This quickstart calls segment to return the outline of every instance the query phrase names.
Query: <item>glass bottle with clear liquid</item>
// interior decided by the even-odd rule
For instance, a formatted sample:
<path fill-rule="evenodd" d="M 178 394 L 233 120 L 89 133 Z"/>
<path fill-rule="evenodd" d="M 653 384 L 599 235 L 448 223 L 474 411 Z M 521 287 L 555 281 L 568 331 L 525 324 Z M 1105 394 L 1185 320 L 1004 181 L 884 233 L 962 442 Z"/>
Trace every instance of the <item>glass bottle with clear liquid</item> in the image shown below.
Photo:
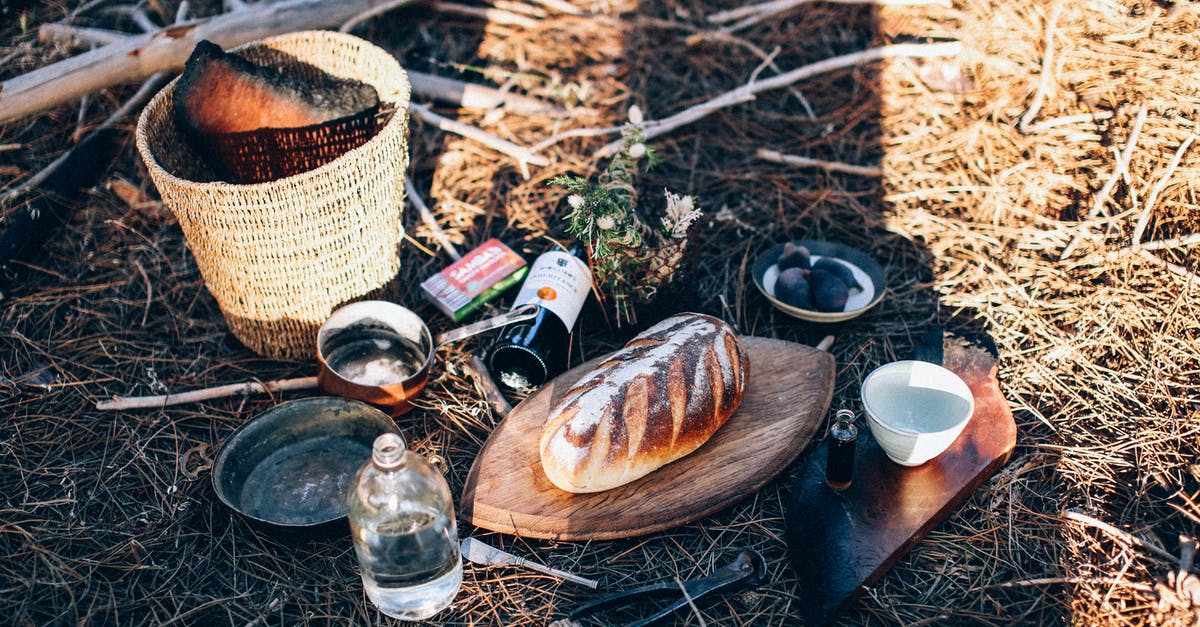
<path fill-rule="evenodd" d="M 383 614 L 403 620 L 425 620 L 451 604 L 459 589 L 462 579 L 462 564 L 451 495 L 446 481 L 420 456 L 407 451 L 403 438 L 393 433 L 386 433 L 375 439 L 371 460 L 360 469 L 348 500 L 348 516 L 355 549 L 362 572 L 363 585 L 368 596 Z"/>

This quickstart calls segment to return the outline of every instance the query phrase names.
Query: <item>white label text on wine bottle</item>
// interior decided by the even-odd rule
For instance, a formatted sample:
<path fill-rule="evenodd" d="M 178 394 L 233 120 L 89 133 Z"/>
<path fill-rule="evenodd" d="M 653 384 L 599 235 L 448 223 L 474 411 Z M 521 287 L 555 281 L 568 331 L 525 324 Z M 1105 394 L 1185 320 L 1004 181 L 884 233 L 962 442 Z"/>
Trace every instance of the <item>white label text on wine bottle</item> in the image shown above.
<path fill-rule="evenodd" d="M 514 308 L 533 303 L 548 309 L 561 319 L 567 329 L 571 329 L 591 289 L 591 272 L 584 261 L 566 252 L 552 251 L 540 255 L 533 264 L 513 304 Z"/>

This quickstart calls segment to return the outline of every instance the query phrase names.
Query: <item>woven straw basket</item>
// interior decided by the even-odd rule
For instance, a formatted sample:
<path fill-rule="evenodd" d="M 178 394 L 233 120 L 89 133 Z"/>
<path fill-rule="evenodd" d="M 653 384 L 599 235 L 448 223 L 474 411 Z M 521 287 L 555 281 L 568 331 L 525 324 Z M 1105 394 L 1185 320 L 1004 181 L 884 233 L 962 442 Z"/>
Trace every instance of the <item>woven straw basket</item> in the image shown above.
<path fill-rule="evenodd" d="M 335 307 L 352 300 L 377 296 L 393 285 L 400 266 L 398 249 L 403 233 L 402 213 L 408 154 L 408 109 L 410 89 L 406 73 L 389 53 L 359 38 L 334 32 L 306 31 L 266 39 L 237 48 L 237 53 L 256 63 L 280 63 L 280 52 L 331 74 L 372 84 L 384 105 L 395 111 L 374 137 L 332 161 L 296 175 L 263 183 L 232 184 L 216 180 L 176 126 L 172 102 L 174 81 L 157 94 L 140 116 L 136 133 L 137 147 L 165 204 L 175 214 L 209 291 L 213 294 L 232 333 L 253 352 L 272 358 L 302 358 L 314 356 L 317 330 Z"/>

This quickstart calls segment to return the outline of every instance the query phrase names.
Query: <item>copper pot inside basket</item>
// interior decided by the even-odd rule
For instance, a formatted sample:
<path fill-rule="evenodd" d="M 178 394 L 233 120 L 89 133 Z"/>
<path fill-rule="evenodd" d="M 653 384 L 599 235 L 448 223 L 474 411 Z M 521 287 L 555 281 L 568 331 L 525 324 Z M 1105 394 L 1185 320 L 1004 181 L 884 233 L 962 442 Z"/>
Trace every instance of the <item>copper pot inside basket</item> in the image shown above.
<path fill-rule="evenodd" d="M 424 389 L 437 347 L 489 330 L 533 317 L 538 309 L 530 305 L 434 336 L 421 318 L 409 309 L 391 302 L 374 300 L 348 304 L 334 311 L 319 330 L 317 339 L 318 383 L 322 390 L 328 393 L 364 401 L 390 410 L 394 417 L 412 410 L 411 401 Z"/>

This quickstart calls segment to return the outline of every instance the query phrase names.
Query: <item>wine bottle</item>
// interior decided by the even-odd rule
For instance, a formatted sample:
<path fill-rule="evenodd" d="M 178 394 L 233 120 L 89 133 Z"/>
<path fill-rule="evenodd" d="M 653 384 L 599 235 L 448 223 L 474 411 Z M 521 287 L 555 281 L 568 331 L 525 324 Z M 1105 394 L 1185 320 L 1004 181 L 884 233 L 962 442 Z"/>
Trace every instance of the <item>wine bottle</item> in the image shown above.
<path fill-rule="evenodd" d="M 569 252 L 559 249 L 543 253 L 534 261 L 513 304 L 514 309 L 530 303 L 539 306 L 535 318 L 505 326 L 489 351 L 488 366 L 498 383 L 509 390 L 523 392 L 535 388 L 565 370 L 572 328 L 591 290 L 591 273 L 585 261 L 580 258 L 582 247 L 575 247 Z"/>

